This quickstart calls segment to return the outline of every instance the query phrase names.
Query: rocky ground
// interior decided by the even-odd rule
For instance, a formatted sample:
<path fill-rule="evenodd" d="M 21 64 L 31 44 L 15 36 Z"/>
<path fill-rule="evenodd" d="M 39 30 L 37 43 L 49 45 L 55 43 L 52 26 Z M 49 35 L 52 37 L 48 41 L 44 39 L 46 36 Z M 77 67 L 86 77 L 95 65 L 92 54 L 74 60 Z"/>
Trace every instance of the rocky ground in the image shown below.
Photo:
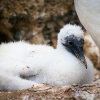
<path fill-rule="evenodd" d="M 58 35 L 60 28 L 64 26 L 63 25 L 68 23 L 81 25 L 76 14 L 73 4 L 73 0 L 24 0 L 0 0 L 0 43 L 5 42 L 15 41 L 24 40 L 31 43 L 37 44 L 41 43 L 42 44 L 47 44 L 56 47 L 57 39 L 57 33 Z M 81 86 L 76 85 L 72 86 L 60 87 L 54 87 L 47 85 L 42 85 L 36 86 L 30 89 L 20 91 L 8 92 L 0 92 L 0 100 L 42 100 L 40 99 L 47 100 L 56 100 L 54 99 L 61 100 L 65 100 L 69 99 L 74 100 L 100 100 L 100 72 L 96 70 L 95 71 L 95 76 L 93 84 L 81 87 Z M 97 69 L 100 69 L 100 51 L 99 49 L 88 35 L 89 34 L 85 33 L 85 42 L 84 49 L 85 53 L 92 61 L 94 65 Z"/>
<path fill-rule="evenodd" d="M 70 22 L 73 23 L 73 18 L 74 20 L 76 16 L 75 12 L 71 11 L 72 9 L 73 11 L 72 5 L 73 7 L 73 0 L 54 0 L 56 1 L 48 0 L 15 0 L 0 0 L 0 33 L 2 34 L 0 34 L 2 38 L 0 38 L 0 42 L 5 41 L 3 42 L 13 41 L 17 40 L 15 41 L 21 40 L 23 39 L 27 41 L 31 41 L 31 43 L 44 43 L 44 40 L 52 40 L 49 38 L 55 37 L 55 35 L 52 36 L 52 34 L 57 34 L 62 26 L 66 23 Z M 41 37 L 40 39 L 38 38 Z M 67 16 L 69 17 L 66 17 Z"/>

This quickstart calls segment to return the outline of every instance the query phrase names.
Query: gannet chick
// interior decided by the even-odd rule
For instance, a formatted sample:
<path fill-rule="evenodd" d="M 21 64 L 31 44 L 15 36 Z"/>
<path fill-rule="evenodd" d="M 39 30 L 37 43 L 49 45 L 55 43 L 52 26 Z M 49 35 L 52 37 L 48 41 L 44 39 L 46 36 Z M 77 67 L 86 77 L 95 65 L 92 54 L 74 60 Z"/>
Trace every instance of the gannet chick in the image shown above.
<path fill-rule="evenodd" d="M 76 11 L 81 22 L 86 29 L 89 34 L 90 34 L 94 41 L 97 45 L 99 48 L 100 46 L 100 0 L 74 0 L 75 4 Z"/>
<path fill-rule="evenodd" d="M 73 25 L 68 24 L 63 27 L 58 35 L 58 41 L 57 48 L 55 49 L 49 46 L 45 45 L 33 45 L 26 43 L 22 41 L 18 42 L 13 42 L 5 44 L 1 44 L 0 47 L 0 90 L 17 90 L 26 89 L 31 87 L 36 84 L 46 83 L 55 86 L 62 86 L 76 84 L 81 84 L 79 85 L 86 84 L 90 84 L 93 80 L 93 66 L 90 60 L 86 57 L 84 57 L 83 48 L 84 41 L 83 38 L 83 32 L 79 26 Z"/>

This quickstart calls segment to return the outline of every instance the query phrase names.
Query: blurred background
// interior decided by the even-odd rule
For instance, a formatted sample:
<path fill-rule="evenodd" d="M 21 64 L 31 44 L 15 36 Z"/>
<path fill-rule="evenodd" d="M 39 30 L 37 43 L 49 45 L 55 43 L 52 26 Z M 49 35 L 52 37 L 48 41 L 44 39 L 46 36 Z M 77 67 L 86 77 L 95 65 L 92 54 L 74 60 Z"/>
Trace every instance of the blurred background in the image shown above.
<path fill-rule="evenodd" d="M 75 11 L 74 4 L 73 0 L 0 0 L 0 43 L 4 42 L 17 41 L 24 40 L 33 44 L 46 44 L 56 47 L 57 41 L 57 35 L 62 27 L 64 27 L 62 26 L 69 23 L 74 24 L 76 24 L 82 26 L 79 20 Z M 97 69 L 100 69 L 100 51 L 98 47 L 95 44 L 89 35 L 85 31 L 85 42 L 84 49 L 85 53 L 92 61 L 94 65 Z M 84 29 L 83 26 L 82 28 Z"/>

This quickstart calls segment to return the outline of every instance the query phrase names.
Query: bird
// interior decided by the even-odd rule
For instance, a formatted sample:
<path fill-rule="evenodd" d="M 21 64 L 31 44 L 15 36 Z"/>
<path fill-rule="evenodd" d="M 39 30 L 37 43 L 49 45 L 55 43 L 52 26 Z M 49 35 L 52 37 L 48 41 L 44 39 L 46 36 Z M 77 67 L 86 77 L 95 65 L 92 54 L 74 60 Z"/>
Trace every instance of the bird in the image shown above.
<path fill-rule="evenodd" d="M 99 40 L 100 36 L 100 0 L 74 0 L 75 8 L 80 21 L 87 31 L 91 36 L 94 41 L 99 48 L 100 48 L 100 38 Z"/>
<path fill-rule="evenodd" d="M 83 85 L 84 84 L 90 84 L 93 80 L 94 73 L 93 69 L 93 65 L 91 61 L 84 55 L 83 49 L 84 41 L 83 36 L 84 38 L 84 33 L 80 26 L 68 24 L 66 25 L 60 29 L 60 31 L 58 35 L 57 47 L 55 48 L 52 47 L 47 45 L 35 44 L 31 44 L 24 41 L 12 42 L 6 43 L 2 43 L 0 46 L 0 90 L 6 91 L 10 91 L 19 90 L 30 88 L 35 85 L 40 84 L 48 84 L 54 86 L 63 86 L 77 84 Z"/>

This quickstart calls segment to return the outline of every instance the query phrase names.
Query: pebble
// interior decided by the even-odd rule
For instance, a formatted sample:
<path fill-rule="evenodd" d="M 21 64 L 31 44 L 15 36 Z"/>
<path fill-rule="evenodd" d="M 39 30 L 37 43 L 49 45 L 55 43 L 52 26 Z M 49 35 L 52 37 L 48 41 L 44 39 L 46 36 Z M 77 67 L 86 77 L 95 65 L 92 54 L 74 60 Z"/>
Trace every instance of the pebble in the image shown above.
<path fill-rule="evenodd" d="M 0 19 L 4 18 L 3 17 L 3 7 L 0 6 Z"/>
<path fill-rule="evenodd" d="M 48 22 L 47 25 L 48 30 L 49 29 L 53 28 L 53 26 L 51 22 Z"/>
<path fill-rule="evenodd" d="M 28 15 L 26 11 L 24 11 L 20 13 L 18 17 L 18 19 L 22 19 L 26 17 Z"/>
<path fill-rule="evenodd" d="M 16 13 L 13 13 L 9 20 L 9 23 L 14 24 L 16 24 L 17 18 L 17 17 Z"/>
<path fill-rule="evenodd" d="M 40 22 L 40 24 L 39 22 L 37 27 L 40 28 L 42 27 L 44 23 Z"/>
<path fill-rule="evenodd" d="M 46 17 L 46 13 L 42 13 L 38 18 L 40 20 L 44 20 Z"/>
<path fill-rule="evenodd" d="M 36 34 L 37 36 L 37 32 L 33 32 L 32 34 L 27 34 L 25 40 L 28 41 L 26 40 L 31 40 Z"/>
<path fill-rule="evenodd" d="M 45 35 L 51 34 L 52 30 L 47 30 L 42 33 Z"/>
<path fill-rule="evenodd" d="M 23 30 L 17 30 L 14 34 L 14 39 L 17 41 L 22 40 L 25 34 L 25 31 Z"/>

